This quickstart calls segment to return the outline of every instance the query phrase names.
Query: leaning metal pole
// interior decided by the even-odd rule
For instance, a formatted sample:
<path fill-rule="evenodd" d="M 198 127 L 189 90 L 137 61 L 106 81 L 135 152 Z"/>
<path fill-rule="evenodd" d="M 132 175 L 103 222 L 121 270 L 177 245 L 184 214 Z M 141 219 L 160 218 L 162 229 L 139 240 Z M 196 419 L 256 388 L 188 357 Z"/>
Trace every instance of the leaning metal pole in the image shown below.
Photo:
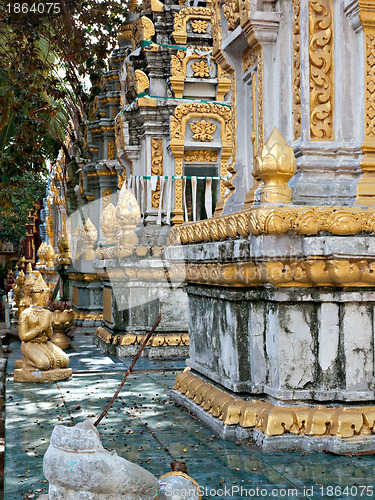
<path fill-rule="evenodd" d="M 161 313 L 159 313 L 158 318 L 151 331 L 147 335 L 139 350 L 133 360 L 122 381 L 121 382 L 114 395 L 109 402 L 105 409 L 101 414 L 94 424 L 96 428 L 98 425 L 107 413 L 113 404 L 120 392 L 128 377 L 132 371 L 137 361 L 148 342 L 155 331 L 161 320 Z"/>

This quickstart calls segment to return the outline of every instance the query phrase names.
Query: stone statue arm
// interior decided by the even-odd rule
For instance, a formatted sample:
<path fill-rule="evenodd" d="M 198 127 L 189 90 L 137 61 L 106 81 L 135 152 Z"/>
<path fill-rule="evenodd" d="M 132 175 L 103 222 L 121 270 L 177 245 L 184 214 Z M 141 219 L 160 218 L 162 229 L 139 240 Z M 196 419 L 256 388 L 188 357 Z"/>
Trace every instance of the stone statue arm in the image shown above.
<path fill-rule="evenodd" d="M 28 322 L 27 313 L 26 315 L 24 311 L 19 318 L 19 324 L 18 326 L 19 336 L 22 341 L 26 342 L 30 341 L 36 337 L 42 332 L 46 332 L 50 339 L 48 330 L 51 329 L 52 331 L 49 314 L 42 314 L 40 320 L 39 324 L 33 328 L 29 329 Z"/>

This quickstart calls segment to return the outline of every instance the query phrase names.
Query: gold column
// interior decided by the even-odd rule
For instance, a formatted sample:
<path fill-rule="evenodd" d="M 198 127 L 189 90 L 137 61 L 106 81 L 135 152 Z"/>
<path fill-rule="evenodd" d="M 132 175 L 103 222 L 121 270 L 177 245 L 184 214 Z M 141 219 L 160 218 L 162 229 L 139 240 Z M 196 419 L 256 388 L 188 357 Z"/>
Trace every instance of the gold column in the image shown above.
<path fill-rule="evenodd" d="M 151 138 L 151 176 L 163 176 L 163 139 Z M 152 208 L 159 208 L 160 198 L 161 193 L 160 190 L 160 181 L 159 178 L 157 182 L 156 189 L 152 193 Z"/>
<path fill-rule="evenodd" d="M 362 149 L 364 156 L 360 164 L 363 171 L 363 175 L 357 186 L 357 194 L 356 203 L 360 205 L 375 205 L 375 2 L 372 0 L 358 0 L 360 11 L 360 18 L 362 22 L 364 34 L 365 54 L 365 73 L 364 77 L 365 91 L 365 104 L 364 115 L 365 125 L 364 140 L 362 144 Z"/>
<path fill-rule="evenodd" d="M 300 0 L 293 0 L 293 10 L 294 14 L 293 25 L 293 80 L 292 84 L 293 94 L 293 111 L 294 133 L 295 140 L 301 137 L 301 73 L 300 66 L 301 62 L 300 47 Z"/>
<path fill-rule="evenodd" d="M 310 135 L 312 140 L 330 140 L 334 138 L 333 127 L 334 79 L 333 63 L 333 9 L 332 0 L 309 0 L 309 49 L 310 71 Z"/>

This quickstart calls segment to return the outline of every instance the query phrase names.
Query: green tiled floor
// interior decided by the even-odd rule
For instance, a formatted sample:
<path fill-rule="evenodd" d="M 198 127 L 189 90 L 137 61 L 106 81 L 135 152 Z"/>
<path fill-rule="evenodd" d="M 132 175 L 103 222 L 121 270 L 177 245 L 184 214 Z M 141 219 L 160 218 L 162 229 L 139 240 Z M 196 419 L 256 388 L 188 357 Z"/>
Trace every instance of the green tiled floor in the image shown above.
<path fill-rule="evenodd" d="M 362 458 L 337 457 L 321 453 L 263 453 L 253 446 L 240 445 L 217 438 L 197 420 L 173 404 L 168 396 L 177 372 L 183 368 L 184 361 L 162 362 L 141 358 L 117 402 L 98 428 L 105 448 L 116 450 L 118 454 L 141 465 L 158 476 L 168 471 L 171 459 L 182 459 L 186 461 L 189 473 L 208 491 L 202 498 L 218 498 L 209 490 L 228 488 L 231 493 L 220 498 L 261 498 L 265 496 L 273 498 L 372 498 L 370 487 L 375 487 L 375 457 L 369 456 Z M 7 380 L 5 500 L 32 498 L 47 486 L 42 469 L 42 460 L 54 425 L 61 423 L 68 425 L 79 422 L 88 417 L 94 418 L 98 416 L 115 390 L 131 360 L 127 359 L 119 360 L 102 354 L 91 342 L 90 336 L 77 335 L 70 356 L 74 375 L 71 380 L 49 385 L 27 384 L 14 384 L 11 375 Z M 19 345 L 13 343 L 7 372 L 13 371 L 14 360 L 20 358 Z M 241 495 L 231 487 L 247 489 Z M 334 490 L 326 490 L 326 486 L 341 487 Z"/>

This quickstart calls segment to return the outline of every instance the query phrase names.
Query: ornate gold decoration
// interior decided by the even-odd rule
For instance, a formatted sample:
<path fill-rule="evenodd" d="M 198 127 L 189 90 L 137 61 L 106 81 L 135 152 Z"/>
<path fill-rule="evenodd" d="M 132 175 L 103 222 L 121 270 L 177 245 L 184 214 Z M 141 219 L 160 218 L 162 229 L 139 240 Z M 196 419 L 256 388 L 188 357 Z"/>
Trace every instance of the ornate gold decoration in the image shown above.
<path fill-rule="evenodd" d="M 151 176 L 163 176 L 163 139 L 151 138 Z M 160 200 L 160 181 L 158 178 L 157 182 L 156 189 L 152 191 L 152 208 L 159 208 Z"/>
<path fill-rule="evenodd" d="M 93 247 L 97 240 L 97 231 L 95 226 L 88 217 L 83 225 L 82 240 L 82 251 L 81 258 L 84 260 L 95 259 L 96 255 Z"/>
<path fill-rule="evenodd" d="M 191 25 L 193 29 L 193 32 L 198 33 L 206 33 L 209 24 L 208 22 L 204 20 L 196 19 L 191 22 Z"/>
<path fill-rule="evenodd" d="M 75 320 L 84 321 L 102 321 L 103 319 L 103 314 L 101 313 L 90 313 L 84 312 L 74 311 L 75 315 Z"/>
<path fill-rule="evenodd" d="M 214 118 L 220 123 L 221 127 L 221 135 L 220 133 L 222 147 L 221 151 L 220 174 L 224 178 L 229 170 L 228 163 L 229 158 L 233 155 L 233 150 L 234 146 L 233 141 L 232 114 L 229 108 L 215 104 L 201 103 L 193 103 L 189 104 L 184 104 L 176 107 L 174 114 L 171 118 L 170 130 L 171 136 L 170 146 L 175 159 L 175 176 L 182 176 L 186 123 L 191 118 Z M 173 222 L 180 225 L 183 221 L 182 194 L 182 179 L 175 179 L 175 205 Z M 230 181 L 221 181 L 221 188 L 222 199 L 217 203 L 215 213 L 223 209 L 225 201 L 224 194 L 226 187 L 234 189 Z"/>
<path fill-rule="evenodd" d="M 70 265 L 72 261 L 71 255 L 70 254 L 70 250 L 69 239 L 66 233 L 60 237 L 60 238 L 57 245 L 59 252 L 59 254 L 57 258 L 59 264 L 62 265 Z"/>
<path fill-rule="evenodd" d="M 134 73 L 134 87 L 137 94 L 140 94 L 146 91 L 149 87 L 149 80 L 146 74 L 141 70 L 135 70 Z"/>
<path fill-rule="evenodd" d="M 77 281 L 83 281 L 87 282 L 98 281 L 102 279 L 98 274 L 86 273 L 69 273 L 68 275 L 70 280 Z"/>
<path fill-rule="evenodd" d="M 205 60 L 201 60 L 192 64 L 192 67 L 194 74 L 195 77 L 205 78 L 209 77 L 210 73 L 209 67 L 206 61 Z"/>
<path fill-rule="evenodd" d="M 208 24 L 211 20 L 211 9 L 204 7 L 187 7 L 182 9 L 175 14 L 174 23 L 174 30 L 172 34 L 176 42 L 177 43 L 186 44 L 187 38 L 187 32 L 186 27 L 187 23 L 190 19 L 194 19 L 195 23 L 198 20 L 205 20 Z"/>
<path fill-rule="evenodd" d="M 189 124 L 191 129 L 193 133 L 193 139 L 201 141 L 212 141 L 213 137 L 212 135 L 217 128 L 216 124 L 203 120 L 199 121 L 201 122 L 196 121 Z"/>
<path fill-rule="evenodd" d="M 45 266 L 46 263 L 45 258 L 45 254 L 47 246 L 46 242 L 42 242 L 40 246 L 39 247 L 37 254 L 40 260 L 39 261 L 36 266 L 36 267 Z"/>
<path fill-rule="evenodd" d="M 242 58 L 242 63 L 243 73 L 254 67 L 251 80 L 252 89 L 252 132 L 250 137 L 253 147 L 253 166 L 255 163 L 255 158 L 258 151 L 263 147 L 264 141 L 264 102 L 263 79 L 263 52 L 262 48 L 258 43 L 254 47 L 250 47 L 244 51 Z M 249 208 L 254 204 L 256 192 L 259 187 L 260 182 L 255 179 L 254 185 L 252 187 L 248 192 L 245 199 L 244 208 Z"/>
<path fill-rule="evenodd" d="M 116 210 L 116 217 L 120 227 L 119 242 L 120 247 L 129 247 L 133 248 L 139 242 L 138 237 L 135 232 L 135 230 L 141 218 L 141 211 L 136 199 L 131 191 L 127 190 L 120 196 Z"/>
<path fill-rule="evenodd" d="M 375 433 L 375 407 L 336 407 L 316 406 L 302 407 L 298 406 L 292 407 L 278 406 L 267 400 L 254 400 L 250 401 L 234 397 L 193 375 L 188 368 L 177 376 L 174 385 L 174 390 L 184 395 L 198 405 L 213 417 L 221 421 L 225 425 L 239 425 L 240 427 L 257 429 L 268 436 L 274 436 L 286 434 L 307 435 L 326 438 L 333 436 L 340 438 L 348 438 L 358 435 L 365 435 Z"/>
<path fill-rule="evenodd" d="M 45 267 L 54 267 L 54 263 L 55 253 L 53 247 L 50 245 L 48 245 L 45 250 L 44 255 L 46 261 L 45 265 L 47 266 Z"/>
<path fill-rule="evenodd" d="M 364 111 L 365 131 L 365 136 L 362 145 L 362 149 L 364 156 L 360 163 L 363 173 L 357 187 L 357 194 L 356 203 L 362 205 L 375 205 L 375 133 L 374 129 L 375 125 L 375 3 L 365 0 L 359 0 L 360 16 L 363 26 L 365 46 L 365 107 Z"/>
<path fill-rule="evenodd" d="M 108 140 L 107 147 L 107 160 L 114 160 L 115 156 L 115 141 L 113 140 Z"/>
<path fill-rule="evenodd" d="M 32 304 L 20 314 L 18 326 L 18 330 L 21 343 L 22 361 L 16 361 L 16 366 L 14 372 L 14 382 L 39 382 L 43 383 L 66 379 L 71 376 L 72 370 L 68 368 L 69 358 L 64 352 L 55 345 L 50 342 L 53 333 L 52 328 L 52 313 L 44 308 L 49 298 L 49 290 L 40 273 L 31 289 Z"/>
<path fill-rule="evenodd" d="M 227 27 L 229 31 L 232 31 L 238 27 L 240 23 L 239 5 L 238 0 L 227 0 L 227 1 L 223 3 L 222 9 L 225 17 L 226 17 L 227 21 Z"/>
<path fill-rule="evenodd" d="M 195 243 L 206 241 L 217 241 L 222 239 L 242 237 L 246 238 L 251 234 L 257 235 L 264 234 L 284 234 L 288 232 L 301 235 L 311 235 L 323 232 L 338 235 L 345 235 L 363 233 L 375 233 L 375 209 L 369 209 L 365 210 L 358 207 L 327 207 L 288 206 L 286 207 L 259 207 L 203 221 L 187 224 L 171 229 L 170 234 L 170 240 L 173 241 L 177 236 L 173 234 L 176 230 L 182 244 Z"/>
<path fill-rule="evenodd" d="M 105 239 L 105 245 L 116 244 L 116 237 L 118 229 L 118 223 L 116 219 L 116 209 L 112 203 L 110 202 L 106 207 L 103 212 L 100 220 L 100 224 L 102 231 L 102 233 Z"/>
<path fill-rule="evenodd" d="M 132 34 L 132 40 L 133 50 L 143 42 L 141 41 L 150 41 L 155 34 L 155 28 L 151 20 L 147 16 L 142 16 L 135 21 L 133 25 Z"/>
<path fill-rule="evenodd" d="M 294 136 L 295 140 L 301 137 L 301 71 L 300 67 L 301 63 L 300 44 L 300 0 L 293 0 L 293 14 L 294 12 L 293 21 L 293 80 L 292 84 L 293 88 L 293 108 L 294 130 Z"/>
<path fill-rule="evenodd" d="M 145 335 L 126 334 L 122 335 L 113 335 L 106 329 L 102 327 L 98 327 L 95 333 L 96 336 L 108 344 L 125 346 L 132 345 L 141 345 L 144 341 Z M 156 335 L 152 337 L 147 345 L 152 347 L 173 346 L 189 346 L 189 334 L 167 334 L 165 335 Z"/>
<path fill-rule="evenodd" d="M 221 176 L 231 173 L 232 177 L 226 181 L 221 181 L 220 193 L 221 197 L 217 203 L 215 208 L 214 217 L 219 216 L 224 209 L 226 202 L 235 190 L 232 180 L 237 174 L 235 169 L 237 152 L 236 139 L 237 122 L 236 105 L 236 81 L 234 69 L 229 64 L 222 49 L 220 0 L 209 0 L 212 5 L 211 11 L 213 46 L 212 52 L 219 69 L 226 75 L 230 75 L 231 83 L 231 127 L 233 132 L 232 143 L 232 153 L 225 161 L 225 167 L 226 173 L 223 175 L 224 167 L 224 162 L 222 157 L 221 170 Z M 222 82 L 228 82 L 228 78 L 221 80 L 219 76 L 218 83 L 217 101 L 223 99 L 225 90 L 221 91 L 222 87 Z M 228 164 L 229 157 L 231 157 L 231 162 Z"/>
<path fill-rule="evenodd" d="M 173 269 L 173 276 L 190 283 L 208 284 L 217 286 L 256 287 L 262 285 L 272 285 L 276 287 L 294 287 L 298 286 L 305 287 L 327 286 L 344 287 L 375 287 L 375 279 L 372 274 L 375 269 L 375 261 L 364 259 L 360 260 L 343 258 L 337 259 L 307 257 L 303 260 L 279 260 L 260 262 L 253 261 L 247 262 L 214 263 L 187 263 L 185 269 Z"/>
<path fill-rule="evenodd" d="M 288 184 L 288 182 L 297 170 L 297 164 L 293 149 L 285 140 L 277 128 L 274 129 L 265 145 L 260 152 L 255 158 L 253 174 L 254 178 L 263 181 L 264 185 L 260 192 L 260 203 L 271 203 L 280 204 L 292 202 L 292 191 Z"/>
<path fill-rule="evenodd" d="M 327 140 L 333 138 L 333 108 L 334 96 L 333 73 L 333 11 L 332 0 L 309 0 L 309 48 L 310 70 L 310 131 L 311 139 L 316 140 Z"/>
<path fill-rule="evenodd" d="M 86 172 L 87 177 L 93 177 L 108 176 L 112 176 L 117 175 L 117 171 L 113 170 L 112 171 L 108 170 L 95 170 L 97 171 Z"/>
<path fill-rule="evenodd" d="M 186 162 L 203 163 L 212 163 L 216 162 L 218 158 L 218 154 L 217 151 L 207 150 L 186 150 L 184 154 L 184 161 Z"/>

